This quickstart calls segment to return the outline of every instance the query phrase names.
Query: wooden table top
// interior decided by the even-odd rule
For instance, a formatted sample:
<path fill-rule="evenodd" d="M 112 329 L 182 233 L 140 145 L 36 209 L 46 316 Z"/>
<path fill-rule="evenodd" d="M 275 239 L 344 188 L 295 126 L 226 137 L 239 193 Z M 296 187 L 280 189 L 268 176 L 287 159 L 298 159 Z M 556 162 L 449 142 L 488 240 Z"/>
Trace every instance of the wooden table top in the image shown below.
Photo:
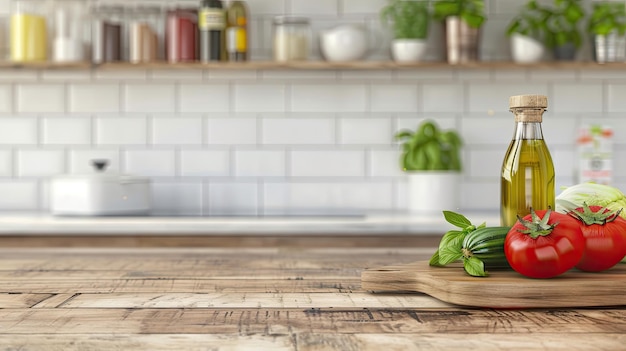
<path fill-rule="evenodd" d="M 449 350 L 453 349 L 508 350 L 622 350 L 626 342 L 626 308 L 596 308 L 520 310 L 470 309 L 447 304 L 422 294 L 372 294 L 361 289 L 360 278 L 363 268 L 428 259 L 433 248 L 265 248 L 8 248 L 0 249 L 0 350 L 298 350 Z"/>

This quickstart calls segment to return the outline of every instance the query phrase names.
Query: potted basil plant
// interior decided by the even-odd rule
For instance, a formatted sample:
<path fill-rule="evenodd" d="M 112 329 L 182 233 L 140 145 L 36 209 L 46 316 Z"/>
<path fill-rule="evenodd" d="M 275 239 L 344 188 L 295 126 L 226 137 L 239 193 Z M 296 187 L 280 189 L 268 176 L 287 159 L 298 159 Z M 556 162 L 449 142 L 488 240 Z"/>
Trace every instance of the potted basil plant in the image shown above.
<path fill-rule="evenodd" d="M 511 51 L 513 61 L 519 63 L 533 63 L 541 60 L 544 55 L 545 49 L 544 42 L 548 33 L 547 22 L 551 14 L 549 10 L 538 4 L 536 0 L 530 0 L 522 8 L 519 14 L 511 20 L 507 29 L 507 35 L 510 39 Z"/>
<path fill-rule="evenodd" d="M 623 2 L 617 2 L 604 1 L 594 3 L 593 9 L 588 24 L 588 31 L 592 36 L 593 57 L 599 63 L 624 61 L 626 53 L 626 4 Z"/>
<path fill-rule="evenodd" d="M 438 0 L 434 3 L 433 12 L 435 19 L 445 21 L 445 27 L 444 27 L 446 47 L 446 58 L 449 64 L 479 61 L 480 31 L 483 24 L 486 19 L 484 7 L 484 0 Z"/>
<path fill-rule="evenodd" d="M 547 20 L 547 27 L 546 46 L 554 50 L 554 55 L 557 60 L 574 60 L 576 55 L 576 51 L 582 46 L 582 37 L 581 32 L 578 26 L 585 17 L 585 12 L 581 4 L 583 0 L 554 0 L 554 5 L 550 10 L 550 15 Z"/>
<path fill-rule="evenodd" d="M 441 130 L 433 120 L 426 120 L 419 125 L 415 131 L 409 130 L 402 130 L 396 133 L 395 139 L 402 143 L 402 152 L 400 160 L 400 166 L 407 175 L 408 179 L 408 188 L 409 210 L 413 212 L 428 213 L 437 213 L 443 210 L 456 210 L 459 206 L 459 192 L 462 166 L 460 154 L 463 141 L 455 130 Z"/>
<path fill-rule="evenodd" d="M 394 39 L 392 40 L 391 49 L 393 60 L 400 62 L 410 62 L 419 61 L 423 56 L 426 51 L 426 42 L 430 20 L 429 4 L 428 1 L 416 0 L 389 0 L 387 5 L 382 9 L 380 14 L 382 23 L 392 29 Z"/>

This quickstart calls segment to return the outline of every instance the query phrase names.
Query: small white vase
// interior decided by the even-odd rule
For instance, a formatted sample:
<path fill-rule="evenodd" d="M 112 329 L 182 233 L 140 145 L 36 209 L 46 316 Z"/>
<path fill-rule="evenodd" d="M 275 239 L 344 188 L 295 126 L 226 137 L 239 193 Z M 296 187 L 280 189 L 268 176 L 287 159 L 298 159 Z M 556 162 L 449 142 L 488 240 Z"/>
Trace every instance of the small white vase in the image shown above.
<path fill-rule="evenodd" d="M 539 41 L 533 38 L 517 33 L 513 33 L 511 36 L 511 50 L 513 61 L 517 63 L 532 63 L 540 61 L 543 57 L 545 50 L 544 45 Z"/>
<path fill-rule="evenodd" d="M 415 171 L 413 172 L 407 172 L 408 176 L 408 208 L 410 212 L 429 214 L 439 214 L 444 210 L 456 211 L 459 207 L 460 198 L 459 194 L 461 178 L 461 173 L 452 171 Z"/>
<path fill-rule="evenodd" d="M 397 62 L 416 62 L 421 60 L 424 56 L 426 52 L 426 41 L 421 39 L 394 39 L 391 44 L 392 58 Z"/>

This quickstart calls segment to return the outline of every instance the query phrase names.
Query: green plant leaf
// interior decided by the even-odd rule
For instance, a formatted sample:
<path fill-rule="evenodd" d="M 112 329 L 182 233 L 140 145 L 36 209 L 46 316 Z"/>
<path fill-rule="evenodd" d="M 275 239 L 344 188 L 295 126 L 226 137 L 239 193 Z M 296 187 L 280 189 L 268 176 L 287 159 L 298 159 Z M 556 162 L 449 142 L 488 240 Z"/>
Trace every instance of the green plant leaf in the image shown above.
<path fill-rule="evenodd" d="M 461 229 L 464 229 L 472 225 L 471 221 L 461 214 L 450 211 L 443 211 L 444 218 L 445 218 L 447 222 Z"/>
<path fill-rule="evenodd" d="M 484 268 L 484 263 L 479 259 L 475 257 L 464 258 L 464 269 L 469 275 L 479 277 L 483 277 L 488 276 L 488 275 Z"/>
<path fill-rule="evenodd" d="M 462 244 L 465 237 L 466 233 L 462 231 L 455 231 L 453 230 L 446 233 L 441 240 L 439 246 L 438 250 L 439 254 L 439 263 L 442 265 L 446 265 L 459 259 L 462 257 Z"/>
<path fill-rule="evenodd" d="M 439 257 L 439 250 L 437 250 L 432 256 L 429 261 L 429 265 L 432 266 L 443 266 L 440 264 Z"/>

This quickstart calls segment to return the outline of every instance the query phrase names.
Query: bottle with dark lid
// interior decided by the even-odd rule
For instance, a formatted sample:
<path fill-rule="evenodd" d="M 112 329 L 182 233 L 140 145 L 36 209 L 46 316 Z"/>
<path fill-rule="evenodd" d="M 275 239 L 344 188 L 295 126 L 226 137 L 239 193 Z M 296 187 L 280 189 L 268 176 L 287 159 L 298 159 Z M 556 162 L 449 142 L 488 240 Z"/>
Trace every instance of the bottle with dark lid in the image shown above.
<path fill-rule="evenodd" d="M 201 62 L 217 61 L 221 61 L 225 59 L 225 42 L 224 38 L 226 26 L 226 16 L 221 0 L 202 0 L 198 14 L 198 18 L 200 58 Z"/>
<path fill-rule="evenodd" d="M 550 153 L 544 140 L 541 126 L 543 115 L 547 108 L 547 97 L 543 95 L 520 95 L 511 97 L 509 101 L 510 111 L 515 115 L 515 131 L 502 165 L 501 182 L 501 224 L 505 226 L 512 226 L 517 220 L 517 216 L 524 216 L 530 213 L 530 209 L 543 210 L 541 209 L 555 208 L 555 171 Z"/>

